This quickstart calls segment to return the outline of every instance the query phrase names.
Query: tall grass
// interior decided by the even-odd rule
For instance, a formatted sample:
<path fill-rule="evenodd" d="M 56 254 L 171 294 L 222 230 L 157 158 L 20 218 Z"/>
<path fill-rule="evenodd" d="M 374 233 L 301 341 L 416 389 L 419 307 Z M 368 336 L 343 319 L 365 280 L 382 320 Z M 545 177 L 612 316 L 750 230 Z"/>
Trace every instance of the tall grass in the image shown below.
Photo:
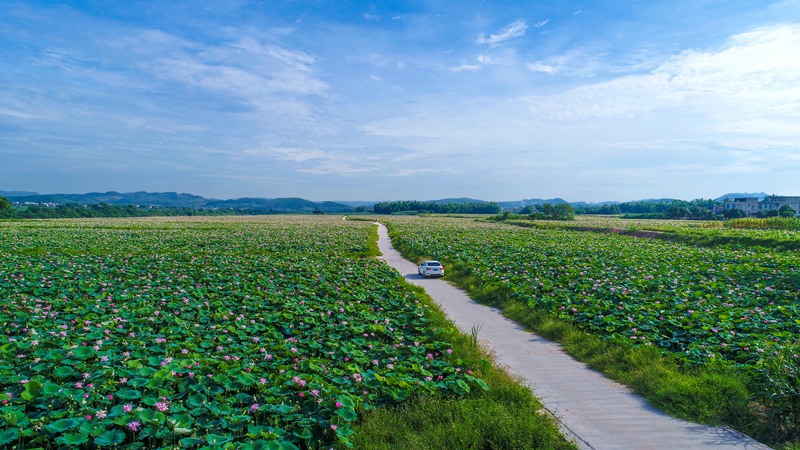
<path fill-rule="evenodd" d="M 764 229 L 787 230 L 800 230 L 800 218 L 793 218 L 771 217 L 769 218 L 745 218 L 733 219 L 723 222 L 725 228 L 744 229 Z"/>

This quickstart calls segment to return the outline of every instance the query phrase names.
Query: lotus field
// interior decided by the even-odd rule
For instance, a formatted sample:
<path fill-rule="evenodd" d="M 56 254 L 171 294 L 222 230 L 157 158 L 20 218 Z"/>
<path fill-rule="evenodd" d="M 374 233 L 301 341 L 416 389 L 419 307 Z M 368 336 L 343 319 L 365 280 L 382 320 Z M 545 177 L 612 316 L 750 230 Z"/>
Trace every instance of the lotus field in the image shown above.
<path fill-rule="evenodd" d="M 402 277 L 380 261 L 358 257 L 366 251 L 371 224 L 324 217 L 234 219 L 86 220 L 0 223 L 0 400 L 0 445 L 49 448 L 87 446 L 128 448 L 242 446 L 253 448 L 346 447 L 359 411 L 417 395 L 463 394 L 486 385 L 450 355 L 450 345 L 428 324 L 426 307 L 401 284 Z M 764 299 L 783 303 L 787 282 L 776 270 L 758 291 Z M 777 318 L 778 305 L 753 312 L 751 317 Z M 778 326 L 768 322 L 763 326 L 778 336 Z M 730 320 L 750 321 L 737 315 Z"/>
<path fill-rule="evenodd" d="M 464 219 L 442 218 L 412 219 L 392 218 L 388 224 L 396 246 L 414 254 L 445 261 L 480 279 L 482 284 L 523 300 L 532 308 L 547 310 L 607 339 L 660 347 L 690 364 L 718 361 L 753 368 L 768 347 L 786 345 L 800 333 L 800 254 L 795 251 L 778 251 L 691 246 L 655 239 L 644 239 L 601 233 L 523 228 Z"/>

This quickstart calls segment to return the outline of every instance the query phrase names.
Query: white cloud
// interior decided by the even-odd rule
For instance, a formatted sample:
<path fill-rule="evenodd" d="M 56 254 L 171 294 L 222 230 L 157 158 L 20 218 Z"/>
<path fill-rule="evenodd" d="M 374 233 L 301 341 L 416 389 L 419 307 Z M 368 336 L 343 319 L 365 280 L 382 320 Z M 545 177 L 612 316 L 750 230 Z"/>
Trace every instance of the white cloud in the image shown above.
<path fill-rule="evenodd" d="M 281 160 L 296 162 L 303 162 L 325 158 L 329 155 L 322 151 L 317 149 L 310 149 L 299 147 L 276 146 L 259 149 L 252 149 L 243 151 L 245 155 L 254 156 L 263 156 Z"/>
<path fill-rule="evenodd" d="M 400 169 L 389 175 L 391 176 L 402 177 L 406 177 L 437 172 L 438 173 L 441 171 L 428 168 L 413 169 L 409 168 Z"/>
<path fill-rule="evenodd" d="M 367 13 L 363 15 L 364 18 L 369 21 L 379 21 L 381 20 L 381 16 Z"/>
<path fill-rule="evenodd" d="M 487 37 L 484 33 L 481 33 L 475 41 L 478 44 L 489 44 L 493 46 L 510 39 L 523 36 L 527 30 L 528 24 L 523 20 L 517 20 L 504 28 L 497 34 L 492 34 Z"/>
<path fill-rule="evenodd" d="M 481 64 L 463 64 L 458 66 L 449 68 L 450 71 L 454 72 L 471 71 L 473 72 L 479 70 L 483 67 Z"/>
<path fill-rule="evenodd" d="M 546 64 L 539 62 L 530 63 L 526 64 L 526 68 L 531 71 L 536 72 L 540 72 L 549 74 L 553 74 L 558 73 L 559 69 L 551 65 Z"/>
<path fill-rule="evenodd" d="M 539 28 L 543 27 L 547 24 L 549 23 L 549 19 L 545 19 L 538 22 L 533 25 L 534 28 Z"/>
<path fill-rule="evenodd" d="M 450 71 L 455 72 L 469 71 L 473 72 L 477 71 L 481 69 L 485 66 L 492 63 L 493 61 L 491 57 L 487 55 L 479 54 L 476 59 L 477 64 L 464 64 L 454 67 L 449 68 Z"/>
<path fill-rule="evenodd" d="M 629 75 L 605 82 L 582 86 L 558 95 L 531 97 L 531 110 L 539 116 L 556 120 L 624 117 L 671 108 L 684 109 L 709 118 L 717 129 L 733 132 L 746 130 L 772 135 L 778 130 L 790 131 L 800 120 L 800 60 L 796 57 L 800 42 L 800 25 L 795 24 L 758 29 L 732 37 L 724 48 L 704 51 L 688 50 L 672 57 L 656 69 L 642 75 Z M 543 68 L 535 65 L 528 69 Z"/>

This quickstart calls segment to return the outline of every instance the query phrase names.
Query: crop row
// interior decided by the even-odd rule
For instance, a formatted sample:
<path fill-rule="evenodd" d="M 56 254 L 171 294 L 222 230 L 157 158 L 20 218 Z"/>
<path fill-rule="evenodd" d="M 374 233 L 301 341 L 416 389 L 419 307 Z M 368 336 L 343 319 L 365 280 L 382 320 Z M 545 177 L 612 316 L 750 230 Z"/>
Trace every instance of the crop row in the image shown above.
<path fill-rule="evenodd" d="M 413 253 L 447 261 L 481 280 L 483 284 L 522 300 L 533 308 L 547 310 L 605 338 L 657 346 L 693 363 L 702 363 L 710 359 L 725 360 L 748 367 L 756 365 L 767 346 L 790 342 L 800 331 L 800 254 L 790 252 L 689 246 L 659 240 L 634 238 L 610 234 L 524 228 L 458 219 L 407 220 L 393 217 L 388 224 L 397 245 Z"/>
<path fill-rule="evenodd" d="M 256 448 L 285 448 L 348 445 L 352 424 L 361 410 L 423 394 L 463 394 L 486 385 L 450 357 L 450 346 L 428 322 L 426 307 L 402 286 L 402 278 L 382 262 L 347 256 L 365 248 L 370 224 L 328 219 L 280 219 L 255 222 L 93 221 L 0 224 L 0 399 L 0 446 L 18 442 L 27 447 L 121 446 L 128 448 L 175 446 L 185 447 L 250 443 Z"/>

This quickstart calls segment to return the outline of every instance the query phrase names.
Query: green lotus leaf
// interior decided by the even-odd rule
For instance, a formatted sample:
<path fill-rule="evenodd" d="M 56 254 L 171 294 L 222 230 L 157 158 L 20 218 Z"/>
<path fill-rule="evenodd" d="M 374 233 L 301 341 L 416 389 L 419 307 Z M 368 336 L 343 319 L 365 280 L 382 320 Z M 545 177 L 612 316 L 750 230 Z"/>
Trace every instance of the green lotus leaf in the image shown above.
<path fill-rule="evenodd" d="M 158 372 L 158 370 L 151 367 L 145 366 L 139 369 L 137 373 L 141 376 L 144 377 L 149 377 L 157 372 Z"/>
<path fill-rule="evenodd" d="M 54 439 L 56 442 L 62 444 L 74 446 L 83 444 L 88 441 L 88 435 L 83 433 L 66 433 Z"/>
<path fill-rule="evenodd" d="M 71 377 L 77 375 L 77 373 L 72 367 L 66 366 L 61 366 L 54 369 L 53 373 L 56 378 L 66 378 Z"/>
<path fill-rule="evenodd" d="M 231 441 L 233 439 L 232 436 L 223 436 L 209 433 L 206 437 L 206 442 L 211 445 L 221 445 Z"/>
<path fill-rule="evenodd" d="M 292 443 L 281 439 L 282 440 L 271 440 L 267 441 L 265 449 L 269 450 L 299 450 L 299 448 Z"/>
<path fill-rule="evenodd" d="M 26 400 L 30 401 L 37 397 L 42 389 L 42 385 L 40 381 L 35 380 L 31 380 L 25 384 L 25 390 L 21 393 L 21 397 Z"/>
<path fill-rule="evenodd" d="M 150 380 L 143 378 L 135 378 L 128 380 L 127 385 L 132 387 L 134 388 L 138 388 L 146 385 L 151 382 L 150 381 Z"/>
<path fill-rule="evenodd" d="M 95 354 L 94 348 L 90 346 L 82 346 L 72 351 L 72 355 L 76 358 L 80 360 L 85 360 L 89 358 Z"/>
<path fill-rule="evenodd" d="M 140 391 L 133 389 L 124 389 L 116 392 L 116 397 L 125 400 L 132 400 L 137 399 L 142 397 L 142 393 Z"/>
<path fill-rule="evenodd" d="M 201 445 L 206 443 L 206 440 L 194 437 L 186 437 L 179 440 L 181 446 L 189 448 L 194 446 Z"/>
<path fill-rule="evenodd" d="M 207 397 L 202 394 L 197 393 L 195 394 L 190 394 L 186 400 L 187 405 L 193 408 L 198 408 L 204 405 L 207 401 Z"/>
<path fill-rule="evenodd" d="M 12 428 L 0 431 L 0 445 L 5 445 L 15 441 L 19 438 L 20 432 L 19 428 Z"/>
<path fill-rule="evenodd" d="M 126 436 L 124 432 L 119 430 L 108 430 L 99 436 L 95 438 L 94 443 L 100 446 L 112 446 L 120 444 L 124 441 Z"/>
<path fill-rule="evenodd" d="M 71 418 L 62 419 L 58 420 L 44 426 L 46 430 L 52 433 L 63 433 L 63 432 L 77 427 L 81 424 L 82 420 Z"/>
<path fill-rule="evenodd" d="M 353 421 L 357 419 L 357 415 L 352 407 L 348 407 L 347 406 L 340 408 L 337 410 L 337 414 L 345 420 L 348 421 Z"/>

